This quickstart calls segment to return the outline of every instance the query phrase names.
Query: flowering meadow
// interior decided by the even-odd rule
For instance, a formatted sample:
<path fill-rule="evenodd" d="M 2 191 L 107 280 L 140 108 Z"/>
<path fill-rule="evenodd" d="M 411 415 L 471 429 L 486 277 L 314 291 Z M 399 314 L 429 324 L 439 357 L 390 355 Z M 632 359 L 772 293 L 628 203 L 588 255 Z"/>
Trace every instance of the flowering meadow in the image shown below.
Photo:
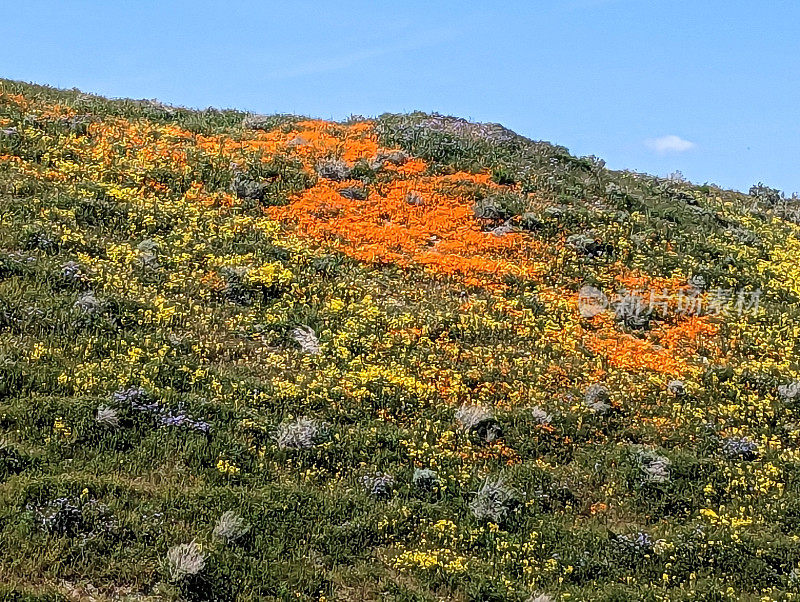
<path fill-rule="evenodd" d="M 0 599 L 22 602 L 67 600 L 574 601 L 800 600 L 800 202 L 759 183 L 746 194 L 606 168 L 601 159 L 571 156 L 565 148 L 524 138 L 498 125 L 420 113 L 329 122 L 295 116 L 184 109 L 150 101 L 114 100 L 0 79 Z"/>

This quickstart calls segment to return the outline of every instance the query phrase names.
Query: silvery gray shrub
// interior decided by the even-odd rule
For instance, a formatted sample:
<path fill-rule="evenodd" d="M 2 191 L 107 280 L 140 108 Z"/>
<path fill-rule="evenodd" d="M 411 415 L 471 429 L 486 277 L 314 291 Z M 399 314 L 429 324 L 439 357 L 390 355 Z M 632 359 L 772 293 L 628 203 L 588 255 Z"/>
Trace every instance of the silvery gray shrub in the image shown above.
<path fill-rule="evenodd" d="M 377 472 L 373 474 L 362 476 L 360 480 L 362 484 L 370 495 L 378 498 L 385 499 L 391 497 L 395 481 L 394 477 L 386 473 Z"/>
<path fill-rule="evenodd" d="M 189 543 L 179 544 L 170 548 L 167 554 L 167 566 L 170 580 L 176 582 L 181 580 L 187 577 L 199 574 L 205 566 L 205 557 L 199 545 L 194 541 Z"/>
<path fill-rule="evenodd" d="M 611 410 L 609 389 L 600 383 L 596 383 L 589 386 L 584 392 L 584 402 L 587 407 L 597 414 L 604 414 Z"/>
<path fill-rule="evenodd" d="M 259 181 L 248 176 L 240 172 L 236 172 L 232 180 L 230 188 L 233 193 L 240 199 L 259 201 L 264 201 L 267 196 L 269 189 L 269 185 L 265 182 Z"/>
<path fill-rule="evenodd" d="M 589 254 L 590 249 L 596 244 L 596 239 L 592 236 L 580 233 L 570 235 L 566 240 L 566 244 L 581 254 Z"/>
<path fill-rule="evenodd" d="M 668 391 L 674 395 L 678 396 L 682 396 L 686 394 L 685 386 L 684 382 L 680 380 L 671 380 L 667 385 Z"/>
<path fill-rule="evenodd" d="M 461 118 L 432 113 L 420 119 L 410 115 L 398 115 L 393 123 L 379 122 L 377 129 L 379 135 L 389 132 L 401 141 L 411 144 L 417 137 L 419 132 L 428 133 L 432 132 L 496 143 L 506 143 L 522 139 L 518 134 L 497 123 L 473 123 Z"/>
<path fill-rule="evenodd" d="M 473 211 L 474 215 L 477 219 L 498 220 L 505 220 L 511 217 L 511 213 L 504 205 L 502 196 L 498 195 L 490 195 L 479 200 L 473 206 Z"/>
<path fill-rule="evenodd" d="M 567 208 L 562 205 L 550 205 L 552 206 L 545 207 L 542 212 L 545 216 L 556 219 L 560 219 L 564 217 L 567 212 Z"/>
<path fill-rule="evenodd" d="M 481 422 L 493 418 L 493 412 L 488 408 L 482 406 L 469 404 L 464 404 L 456 411 L 455 418 L 462 425 L 465 430 L 470 430 L 474 428 Z"/>
<path fill-rule="evenodd" d="M 101 405 L 97 410 L 95 418 L 96 423 L 107 428 L 117 428 L 120 423 L 119 417 L 116 410 L 113 408 Z"/>
<path fill-rule="evenodd" d="M 494 478 L 488 477 L 469 505 L 472 514 L 480 520 L 487 520 L 498 524 L 505 520 L 509 514 L 520 502 L 520 495 L 518 491 L 506 485 L 502 475 Z"/>
<path fill-rule="evenodd" d="M 336 159 L 327 159 L 316 164 L 316 173 L 322 178 L 337 181 L 349 179 L 352 171 L 344 161 Z"/>
<path fill-rule="evenodd" d="M 490 230 L 490 232 L 492 235 L 500 237 L 513 232 L 515 230 L 514 226 L 509 222 L 511 221 L 507 221 L 502 224 Z"/>
<path fill-rule="evenodd" d="M 748 229 L 740 227 L 735 227 L 731 226 L 725 232 L 740 243 L 751 246 L 759 245 L 761 243 L 761 239 L 758 234 Z"/>
<path fill-rule="evenodd" d="M 265 115 L 255 114 L 249 114 L 242 120 L 242 125 L 245 129 L 256 130 L 268 130 L 274 125 L 274 118 Z"/>
<path fill-rule="evenodd" d="M 800 399 L 800 380 L 794 380 L 792 382 L 778 386 L 777 391 L 780 398 L 784 401 L 792 401 Z"/>
<path fill-rule="evenodd" d="M 549 424 L 552 420 L 552 415 L 548 413 L 540 407 L 536 406 L 531 409 L 531 414 L 534 420 L 540 424 Z"/>
<path fill-rule="evenodd" d="M 314 355 L 320 353 L 321 350 L 319 340 L 313 329 L 308 326 L 299 326 L 292 331 L 293 338 L 304 352 Z"/>
<path fill-rule="evenodd" d="M 160 101 L 156 99 L 150 99 L 141 101 L 144 106 L 150 109 L 163 116 L 169 117 L 173 116 L 176 112 L 176 108 L 172 106 Z"/>
<path fill-rule="evenodd" d="M 412 480 L 414 486 L 417 490 L 425 492 L 431 492 L 438 488 L 441 484 L 438 473 L 435 470 L 415 468 Z"/>
<path fill-rule="evenodd" d="M 754 198 L 771 206 L 779 204 L 783 196 L 782 192 L 780 190 L 764 185 L 761 181 L 749 188 L 749 195 Z"/>
<path fill-rule="evenodd" d="M 74 284 L 82 282 L 85 278 L 80 263 L 73 261 L 68 261 L 61 266 L 61 277 L 64 282 L 70 284 Z"/>
<path fill-rule="evenodd" d="M 213 536 L 228 543 L 232 543 L 244 536 L 250 530 L 250 526 L 245 522 L 243 518 L 237 515 L 234 511 L 230 510 L 223 513 L 218 520 L 213 531 Z"/>
<path fill-rule="evenodd" d="M 82 312 L 86 314 L 93 314 L 98 312 L 102 309 L 103 303 L 90 291 L 82 294 L 76 301 L 74 305 Z"/>
<path fill-rule="evenodd" d="M 409 159 L 409 155 L 405 151 L 399 150 L 393 151 L 382 151 L 377 154 L 374 160 L 370 161 L 370 167 L 375 170 L 382 168 L 387 163 L 398 166 L 406 163 Z"/>
<path fill-rule="evenodd" d="M 292 148 L 302 146 L 308 144 L 308 140 L 302 136 L 298 135 L 287 142 L 287 147 Z"/>
<path fill-rule="evenodd" d="M 276 442 L 279 449 L 308 449 L 319 443 L 324 435 L 325 425 L 317 420 L 306 417 L 301 417 L 293 421 L 282 424 L 278 427 L 276 434 Z"/>
<path fill-rule="evenodd" d="M 141 253 L 153 254 L 157 254 L 160 250 L 158 243 L 151 239 L 146 239 L 138 243 L 136 249 Z"/>
<path fill-rule="evenodd" d="M 151 239 L 145 239 L 136 246 L 139 255 L 136 260 L 137 266 L 145 270 L 157 270 L 160 266 L 158 258 L 159 250 L 159 245 Z"/>
<path fill-rule="evenodd" d="M 496 440 L 502 436 L 502 429 L 499 424 L 495 419 L 492 410 L 483 406 L 468 404 L 463 404 L 456 412 L 455 417 L 465 431 L 476 434 L 481 439 L 489 443 Z"/>
<path fill-rule="evenodd" d="M 571 235 L 565 241 L 567 245 L 574 249 L 577 254 L 591 258 L 596 258 L 611 254 L 613 251 L 613 246 L 600 240 L 598 236 L 594 230 L 588 230 L 588 231 Z"/>
<path fill-rule="evenodd" d="M 667 458 L 649 450 L 641 450 L 638 455 L 639 466 L 645 482 L 658 483 L 663 483 L 669 481 L 670 477 L 670 460 Z"/>

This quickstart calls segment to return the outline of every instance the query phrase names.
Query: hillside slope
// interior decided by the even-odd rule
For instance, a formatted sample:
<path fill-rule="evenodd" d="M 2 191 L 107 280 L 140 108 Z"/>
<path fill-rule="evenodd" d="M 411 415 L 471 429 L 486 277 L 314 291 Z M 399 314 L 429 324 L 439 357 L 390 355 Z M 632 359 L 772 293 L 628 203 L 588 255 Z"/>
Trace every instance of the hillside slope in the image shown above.
<path fill-rule="evenodd" d="M 564 148 L 523 138 L 499 126 L 419 113 L 333 123 L 287 115 L 265 117 L 229 111 L 191 111 L 148 101 L 116 100 L 0 80 L 0 594 L 11 600 L 761 600 L 796 599 L 800 586 L 800 254 L 798 204 L 761 185 L 749 195 L 605 168 L 602 160 L 572 157 Z"/>

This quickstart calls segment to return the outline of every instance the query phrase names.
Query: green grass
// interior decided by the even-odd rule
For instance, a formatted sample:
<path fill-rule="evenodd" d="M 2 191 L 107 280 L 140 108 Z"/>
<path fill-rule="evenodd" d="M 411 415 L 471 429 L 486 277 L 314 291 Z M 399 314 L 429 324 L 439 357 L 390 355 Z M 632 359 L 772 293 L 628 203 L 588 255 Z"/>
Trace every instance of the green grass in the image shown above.
<path fill-rule="evenodd" d="M 199 146 L 198 136 L 224 135 L 237 142 L 250 136 L 244 112 L 172 108 L 145 101 L 114 100 L 0 79 L 0 129 L 17 128 L 15 135 L 0 135 L 0 598 L 9 600 L 528 600 L 541 593 L 564 600 L 792 600 L 800 589 L 799 400 L 777 392 L 800 375 L 796 205 L 755 188 L 752 195 L 605 168 L 599 159 L 573 157 L 562 147 L 526 139 L 506 130 L 428 114 L 382 115 L 373 121 L 381 145 L 426 160 L 429 175 L 488 172 L 504 192 L 469 182 L 451 184 L 480 211 L 493 211 L 547 251 L 548 262 L 539 279 L 506 276 L 504 289 L 483 287 L 414 267 L 358 262 L 324 240 L 307 240 L 267 217 L 267 208 L 286 206 L 320 179 L 289 151 L 267 158 L 253 151 L 240 166 Z M 601 327 L 578 318 L 571 297 L 584 283 L 610 290 L 620 273 L 682 279 L 702 275 L 706 289 L 762 290 L 761 312 L 715 320 L 719 335 L 687 359 L 685 396 L 670 394 L 666 372 L 617 368 L 583 340 Z M 487 477 L 500 477 L 518 499 L 497 524 L 475 515 L 472 504 Z M 502 434 L 497 443 L 460 428 L 455 413 L 463 403 L 489 407 Z M 276 431 L 305 415 L 327 426 L 309 449 L 281 449 Z M 170 581 L 167 551 L 195 540 L 206 560 L 198 574 Z M 100 153 L 101 136 L 84 124 L 113 125 L 118 118 L 146 133 L 138 144 L 129 133 Z M 244 519 L 250 531 L 232 544 L 213 537 L 216 522 L 229 509 Z M 608 414 L 587 410 L 581 396 L 601 370 L 611 398 Z M 394 181 L 394 172 L 361 161 L 354 175 L 371 194 Z M 322 352 L 305 354 L 292 335 L 298 326 L 313 328 Z M 391 473 L 394 484 L 387 496 L 371 495 L 362 478 Z M 276 116 L 258 123 L 263 130 L 293 132 L 302 117 Z M 161 144 L 187 150 L 184 163 L 143 156 Z M 728 442 L 742 436 L 758 444 L 756 458 L 726 453 Z M 653 457 L 668 460 L 668 479 L 647 479 L 642 462 Z M 440 484 L 429 492 L 414 485 L 414 468 L 434 468 Z M 567 244 L 576 234 L 596 241 L 605 252 L 591 255 Z M 122 392 L 141 386 L 151 410 L 136 409 Z M 644 330 L 611 327 L 646 342 L 670 318 Z M 102 407 L 114 408 L 118 425 L 97 422 Z M 46 114 L 55 105 L 68 107 L 80 120 Z M 203 183 L 208 204 L 191 201 L 195 184 Z M 193 136 L 187 143 L 170 137 L 173 125 Z M 284 275 L 252 279 L 259 267 Z M 33 103 L 26 110 L 10 99 L 16 93 Z M 227 194 L 241 197 L 230 208 L 222 201 Z"/>

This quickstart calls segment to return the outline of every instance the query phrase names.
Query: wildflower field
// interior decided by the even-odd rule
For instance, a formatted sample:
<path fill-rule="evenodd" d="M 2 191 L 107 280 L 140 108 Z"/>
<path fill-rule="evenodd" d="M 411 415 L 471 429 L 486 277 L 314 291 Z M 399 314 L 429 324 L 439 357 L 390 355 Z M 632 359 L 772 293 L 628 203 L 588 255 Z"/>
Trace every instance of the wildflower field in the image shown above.
<path fill-rule="evenodd" d="M 334 123 L 294 116 L 176 108 L 151 101 L 118 100 L 0 80 L 0 599 L 19 601 L 94 600 L 537 601 L 800 600 L 800 202 L 759 183 L 746 194 L 607 168 L 597 157 L 572 157 L 565 148 L 523 138 L 500 126 L 420 113 Z"/>

